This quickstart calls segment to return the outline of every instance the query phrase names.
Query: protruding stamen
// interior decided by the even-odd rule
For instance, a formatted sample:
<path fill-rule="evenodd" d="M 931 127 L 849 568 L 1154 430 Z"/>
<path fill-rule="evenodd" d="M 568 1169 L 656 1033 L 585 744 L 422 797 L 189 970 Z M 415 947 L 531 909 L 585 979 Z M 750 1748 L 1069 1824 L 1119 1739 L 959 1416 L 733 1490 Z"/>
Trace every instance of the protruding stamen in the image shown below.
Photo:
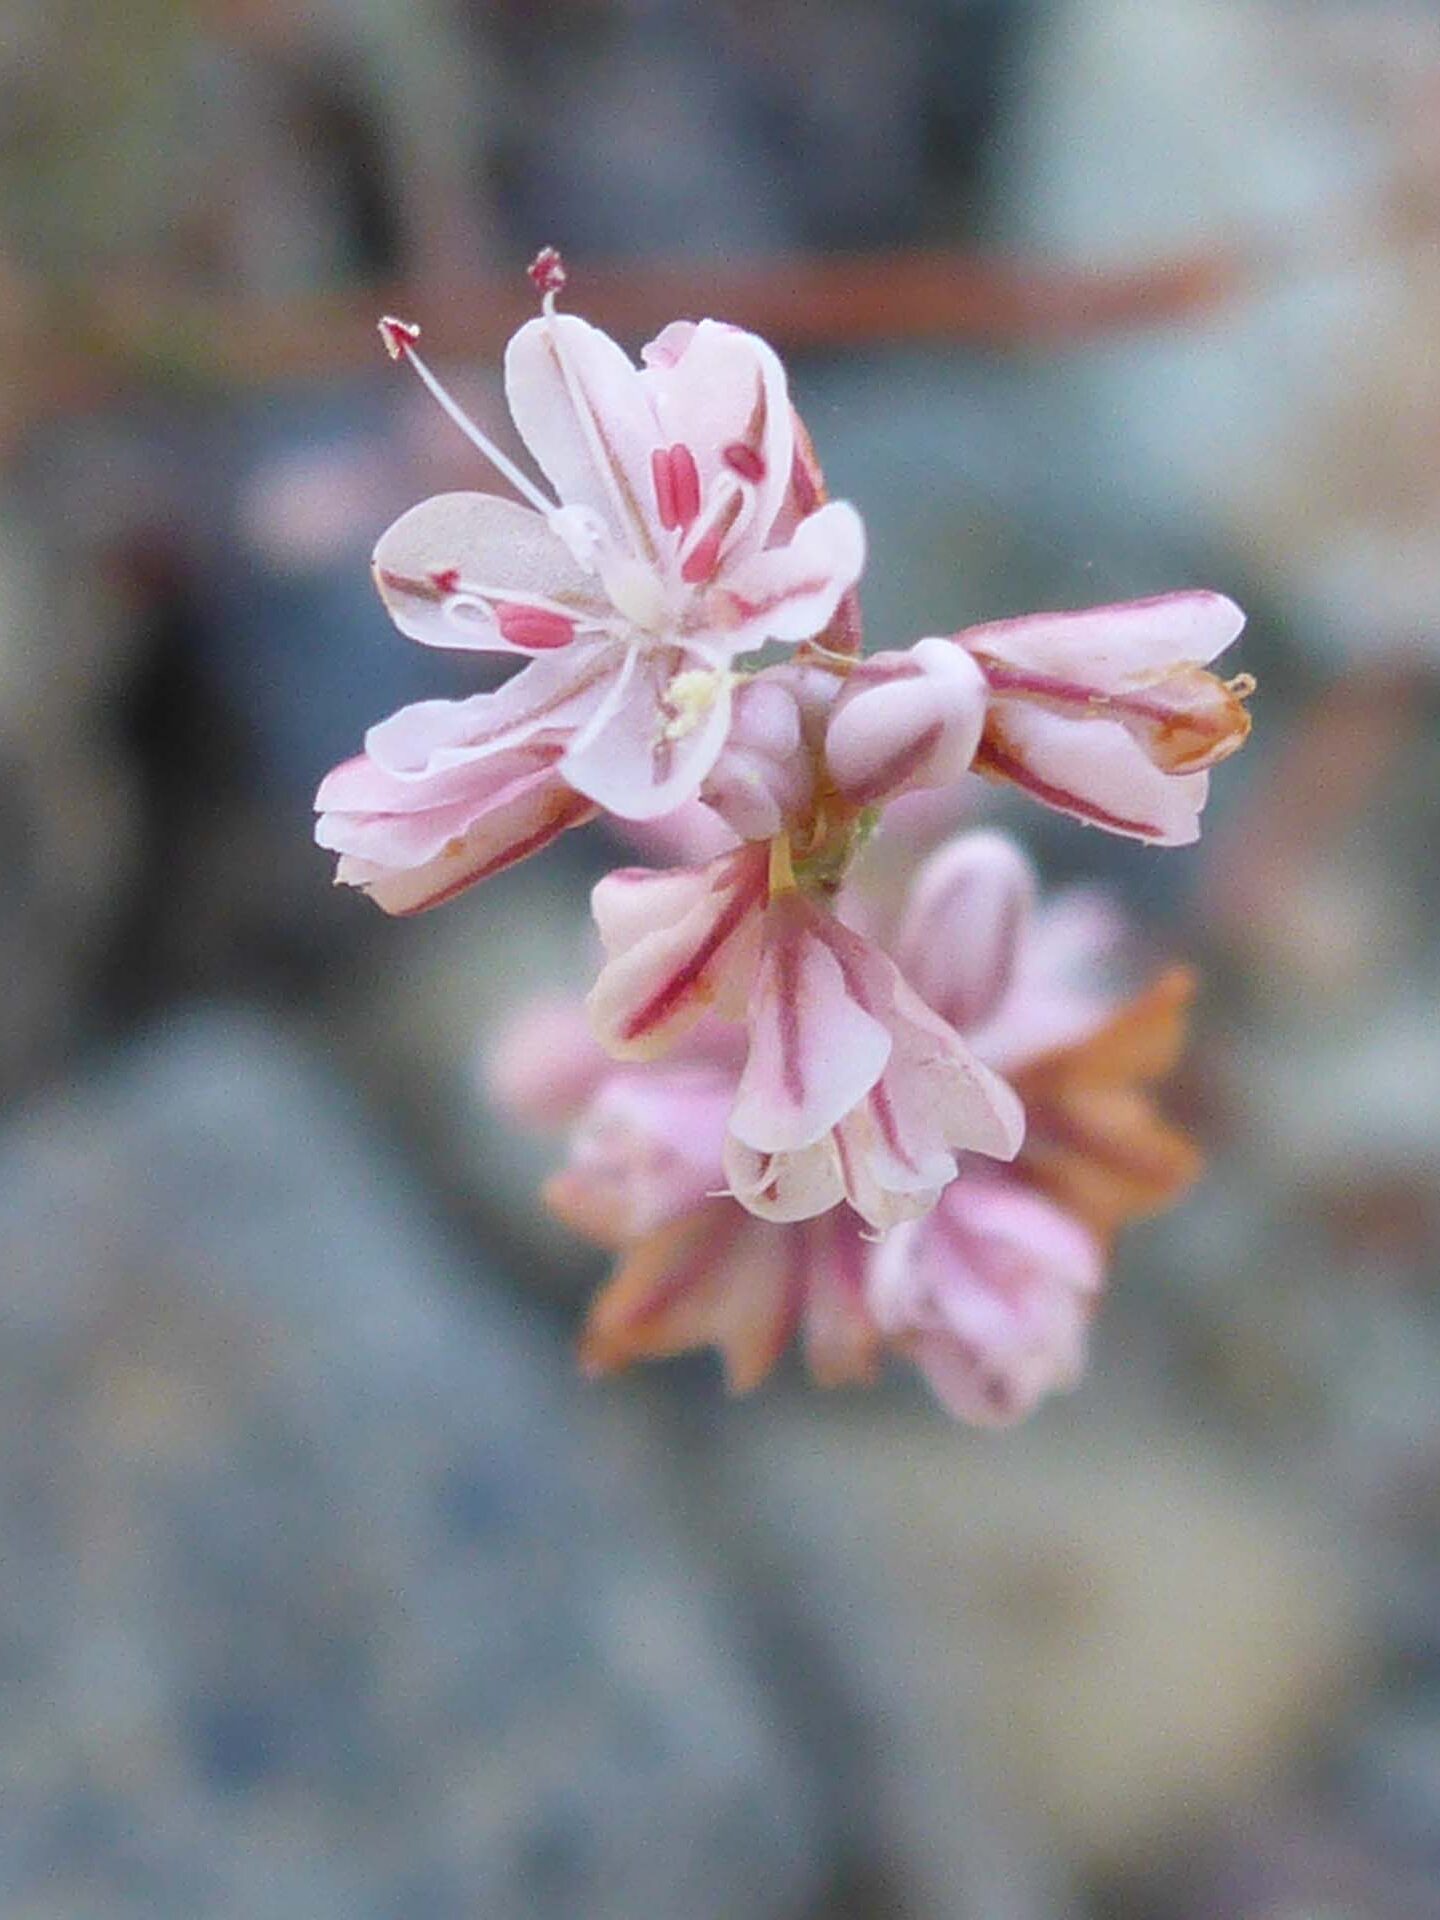
<path fill-rule="evenodd" d="M 424 385 L 446 414 L 467 438 L 526 501 L 547 517 L 557 511 L 556 503 L 548 499 L 511 459 L 500 450 L 457 403 L 414 349 L 421 331 L 418 325 L 386 316 L 377 324 L 392 359 L 403 358 L 412 366 Z"/>
<path fill-rule="evenodd" d="M 544 609 L 512 602 L 498 602 L 493 609 L 500 636 L 510 644 L 528 651 L 547 651 L 562 648 L 575 640 L 576 622 Z"/>
<path fill-rule="evenodd" d="M 735 442 L 726 446 L 721 456 L 728 467 L 741 479 L 752 485 L 758 485 L 765 479 L 766 467 L 764 459 L 756 449 L 742 442 Z"/>
<path fill-rule="evenodd" d="M 552 296 L 564 289 L 568 276 L 560 251 L 551 245 L 541 249 L 527 269 L 528 276 L 542 296 Z"/>
<path fill-rule="evenodd" d="M 404 321 L 392 316 L 384 316 L 377 324 L 387 352 L 393 360 L 398 360 L 411 351 L 421 335 L 421 329 L 417 324 Z"/>

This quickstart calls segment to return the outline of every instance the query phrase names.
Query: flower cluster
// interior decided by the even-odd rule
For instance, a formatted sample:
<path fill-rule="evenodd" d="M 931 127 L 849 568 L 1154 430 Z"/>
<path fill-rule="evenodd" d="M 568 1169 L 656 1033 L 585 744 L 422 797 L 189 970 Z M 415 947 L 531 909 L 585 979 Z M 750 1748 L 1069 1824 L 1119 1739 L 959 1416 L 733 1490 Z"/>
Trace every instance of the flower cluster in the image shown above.
<path fill-rule="evenodd" d="M 861 853 L 890 801 L 979 772 L 1093 825 L 1163 846 L 1195 840 L 1211 767 L 1245 740 L 1250 683 L 1208 671 L 1243 623 L 1232 602 L 1208 591 L 998 622 L 863 655 L 856 589 L 866 555 L 859 513 L 831 499 L 774 353 L 753 334 L 708 320 L 669 325 L 634 366 L 606 335 L 555 306 L 564 271 L 549 252 L 534 264 L 543 310 L 510 341 L 504 373 L 512 416 L 551 494 L 490 443 L 418 358 L 416 328 L 388 320 L 381 330 L 520 498 L 455 492 L 420 504 L 384 533 L 375 552 L 376 585 L 401 631 L 424 644 L 528 656 L 498 690 L 411 706 L 381 723 L 320 788 L 318 841 L 339 855 L 338 875 L 396 914 L 434 906 L 601 812 L 631 823 L 706 813 L 724 850 L 704 864 L 613 871 L 592 895 L 604 960 L 585 1009 L 540 1009 L 507 1040 L 496 1082 L 515 1110 L 573 1127 L 570 1161 L 547 1190 L 553 1210 L 621 1256 L 583 1339 L 592 1369 L 713 1343 L 737 1389 L 757 1382 L 797 1334 L 820 1381 L 868 1379 L 886 1347 L 911 1354 L 946 1405 L 968 1420 L 1009 1420 L 1075 1376 L 1113 1233 L 1128 1216 L 1163 1205 L 1193 1177 L 1190 1145 L 1156 1116 L 1148 1089 L 1177 1055 L 1191 980 L 1176 970 L 1128 1005 L 1115 1001 L 1096 970 L 1114 918 L 1081 898 L 1040 908 L 1025 857 L 995 834 L 967 834 L 929 858 L 895 916 L 857 884 Z"/>

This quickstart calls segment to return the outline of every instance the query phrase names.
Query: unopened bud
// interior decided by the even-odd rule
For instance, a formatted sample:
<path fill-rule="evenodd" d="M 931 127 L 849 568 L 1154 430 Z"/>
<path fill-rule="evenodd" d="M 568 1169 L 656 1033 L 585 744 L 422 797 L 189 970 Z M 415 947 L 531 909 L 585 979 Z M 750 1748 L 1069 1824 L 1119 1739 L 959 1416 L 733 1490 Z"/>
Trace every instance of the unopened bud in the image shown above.
<path fill-rule="evenodd" d="M 1014 982 L 1018 955 L 1035 899 L 1035 876 L 1021 849 L 1001 834 L 982 831 L 965 834 L 941 847 L 923 864 L 912 885 L 896 940 L 895 955 L 906 977 L 932 1008 L 962 1033 L 971 1033 L 995 1012 Z"/>
<path fill-rule="evenodd" d="M 787 821 L 802 809 L 811 792 L 812 768 L 803 741 L 800 710 L 793 692 L 780 679 L 762 675 L 736 689 L 731 728 L 727 742 L 702 791 L 704 800 L 742 840 L 766 840 L 781 832 Z"/>
<path fill-rule="evenodd" d="M 848 679 L 829 723 L 825 744 L 826 763 L 836 788 L 853 804 L 870 805 L 907 791 L 951 784 L 969 770 L 981 738 L 986 706 L 985 678 L 966 651 L 944 640 L 928 638 L 905 651 L 875 654 L 863 660 Z"/>

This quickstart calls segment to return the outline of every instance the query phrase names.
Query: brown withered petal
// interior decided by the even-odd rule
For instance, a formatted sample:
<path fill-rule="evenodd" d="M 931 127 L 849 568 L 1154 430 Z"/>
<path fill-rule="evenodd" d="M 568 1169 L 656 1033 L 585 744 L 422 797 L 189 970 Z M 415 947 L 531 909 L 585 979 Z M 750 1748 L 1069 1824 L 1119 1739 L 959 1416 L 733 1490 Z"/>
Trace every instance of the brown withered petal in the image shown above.
<path fill-rule="evenodd" d="M 1108 1242 L 1126 1222 L 1165 1210 L 1193 1183 L 1201 1168 L 1201 1155 L 1189 1137 L 1162 1117 L 1147 1087 L 1173 1070 L 1184 1046 L 1188 1016 L 1197 985 L 1193 970 L 1178 966 L 1166 972 L 1092 1035 L 1031 1062 L 1014 1079 L 1027 1107 L 1030 1128 L 1016 1169 Z"/>
<path fill-rule="evenodd" d="M 664 1358 L 709 1345 L 720 1351 L 729 1390 L 742 1395 L 760 1384 L 771 1371 L 794 1333 L 802 1291 L 789 1270 L 790 1258 L 803 1257 L 803 1235 L 774 1236 L 774 1244 L 740 1245 L 748 1217 L 732 1202 L 721 1199 L 631 1247 L 593 1304 L 580 1343 L 581 1366 L 592 1375 L 616 1371 L 638 1360 Z"/>
<path fill-rule="evenodd" d="M 1202 667 L 1187 664 L 1150 686 L 1137 688 L 1114 701 L 1113 711 L 1145 748 L 1154 764 L 1170 775 L 1197 773 L 1215 766 L 1239 749 L 1247 740 L 1253 722 L 1244 701 L 1254 689 L 1253 679 L 1241 675 L 1228 682 Z"/>

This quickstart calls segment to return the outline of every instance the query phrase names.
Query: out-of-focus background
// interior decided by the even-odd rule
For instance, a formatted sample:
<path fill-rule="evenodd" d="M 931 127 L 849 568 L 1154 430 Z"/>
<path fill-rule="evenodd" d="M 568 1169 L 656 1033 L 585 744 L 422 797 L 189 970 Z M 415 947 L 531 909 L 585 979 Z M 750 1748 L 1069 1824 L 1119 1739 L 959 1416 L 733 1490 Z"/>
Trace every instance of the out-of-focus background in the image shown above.
<path fill-rule="evenodd" d="M 6 0 L 0 15 L 0 1093 L 0 1916 L 32 1920 L 1417 1920 L 1440 1914 L 1440 965 L 1434 931 L 1440 794 L 1440 15 L 1391 0 L 265 0 Z M 1188 1204 L 1126 1245 L 1082 1389 L 1008 1436 L 959 1430 L 900 1377 L 872 1397 L 820 1395 L 789 1376 L 734 1406 L 704 1360 L 586 1386 L 569 1347 L 597 1263 L 539 1216 L 533 1190 L 551 1151 L 495 1117 L 477 1090 L 477 1037 L 536 985 L 584 975 L 583 888 L 617 853 L 588 832 L 438 914 L 399 924 L 333 888 L 308 822 L 317 777 L 403 699 L 473 689 L 472 667 L 400 641 L 369 589 L 366 555 L 386 519 L 425 493 L 477 480 L 471 453 L 377 344 L 378 313 L 412 315 L 468 403 L 503 434 L 498 349 L 530 304 L 522 267 L 543 242 L 566 250 L 572 303 L 636 348 L 676 313 L 712 312 L 759 327 L 781 348 L 833 487 L 868 516 L 870 644 L 896 645 L 988 616 L 1207 583 L 1252 609 L 1239 664 L 1260 676 L 1253 747 L 1220 774 L 1202 846 L 1164 856 L 1005 807 L 1053 879 L 1098 873 L 1130 902 L 1149 952 L 1196 956 L 1208 986 L 1176 1107 L 1204 1138 L 1213 1169 Z"/>

